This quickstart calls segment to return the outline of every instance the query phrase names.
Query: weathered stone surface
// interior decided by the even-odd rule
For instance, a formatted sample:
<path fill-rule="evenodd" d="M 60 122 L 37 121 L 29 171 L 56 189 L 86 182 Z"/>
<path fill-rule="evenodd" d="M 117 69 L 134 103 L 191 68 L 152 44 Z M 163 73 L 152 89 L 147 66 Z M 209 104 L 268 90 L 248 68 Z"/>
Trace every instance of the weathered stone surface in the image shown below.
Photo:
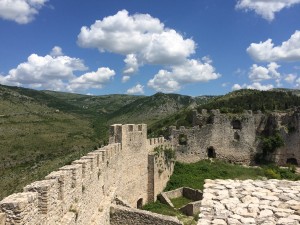
<path fill-rule="evenodd" d="M 300 196 L 300 190 L 296 187 L 300 186 L 300 181 L 272 180 L 255 181 L 251 180 L 242 181 L 236 180 L 208 180 L 208 188 L 204 188 L 203 195 L 202 206 L 200 209 L 201 213 L 201 220 L 208 221 L 212 224 L 220 220 L 220 224 L 226 221 L 226 224 L 232 225 L 239 224 L 257 224 L 261 225 L 300 224 L 300 201 L 294 200 L 287 197 L 290 189 L 296 196 Z M 225 189 L 220 187 L 222 186 L 226 188 L 230 187 L 231 196 L 229 197 L 223 194 Z M 199 221 L 197 225 L 202 225 Z M 221 195 L 224 199 L 220 198 Z"/>

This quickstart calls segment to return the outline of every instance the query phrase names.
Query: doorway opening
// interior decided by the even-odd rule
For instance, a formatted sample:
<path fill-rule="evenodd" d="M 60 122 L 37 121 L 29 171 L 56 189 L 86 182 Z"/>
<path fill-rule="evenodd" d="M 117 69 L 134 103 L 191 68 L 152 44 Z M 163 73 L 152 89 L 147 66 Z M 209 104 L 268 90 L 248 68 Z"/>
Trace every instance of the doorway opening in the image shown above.
<path fill-rule="evenodd" d="M 216 158 L 216 155 L 214 147 L 213 148 L 212 146 L 208 148 L 207 151 L 208 158 Z"/>

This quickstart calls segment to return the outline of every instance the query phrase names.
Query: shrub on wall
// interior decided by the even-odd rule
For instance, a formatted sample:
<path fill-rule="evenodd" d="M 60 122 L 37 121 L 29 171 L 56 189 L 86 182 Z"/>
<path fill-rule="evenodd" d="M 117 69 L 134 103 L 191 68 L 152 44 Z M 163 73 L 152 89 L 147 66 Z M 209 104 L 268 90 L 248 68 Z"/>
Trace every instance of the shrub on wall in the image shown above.
<path fill-rule="evenodd" d="M 164 147 L 163 146 L 159 146 L 154 148 L 154 153 L 155 151 L 157 156 L 158 155 L 162 153 L 164 154 L 165 161 L 168 165 L 171 161 L 175 160 L 175 151 L 173 149 Z"/>

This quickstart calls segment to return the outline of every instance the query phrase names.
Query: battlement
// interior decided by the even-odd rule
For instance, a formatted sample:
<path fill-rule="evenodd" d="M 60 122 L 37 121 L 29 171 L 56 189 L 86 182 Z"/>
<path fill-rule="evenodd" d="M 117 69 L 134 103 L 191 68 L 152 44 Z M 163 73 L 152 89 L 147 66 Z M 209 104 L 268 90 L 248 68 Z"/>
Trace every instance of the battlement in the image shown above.
<path fill-rule="evenodd" d="M 104 183 L 105 174 L 109 174 L 111 169 L 114 165 L 121 150 L 121 143 L 115 143 L 104 147 L 89 153 L 78 160 L 73 161 L 71 165 L 67 165 L 47 175 L 44 180 L 34 182 L 24 188 L 24 192 L 11 195 L 0 202 L 0 211 L 6 214 L 6 220 L 7 224 L 60 224 L 62 220 L 70 222 L 64 224 L 75 224 L 74 221 L 86 221 L 86 217 L 94 215 L 90 207 L 97 205 L 97 201 L 102 199 L 105 195 Z"/>
<path fill-rule="evenodd" d="M 146 136 L 147 138 L 147 125 L 145 124 L 124 124 L 126 125 L 119 124 L 115 124 L 110 126 L 109 137 L 109 143 L 119 143 L 126 144 L 133 141 L 133 139 L 140 138 L 138 139 L 143 140 Z"/>
<path fill-rule="evenodd" d="M 84 224 L 94 224 L 109 225 L 109 210 L 111 202 L 118 196 L 127 201 L 133 207 L 138 207 L 137 203 L 144 204 L 154 198 L 154 192 L 149 190 L 149 181 L 152 185 L 156 185 L 156 180 L 159 180 L 159 186 L 158 191 L 162 189 L 166 183 L 168 178 L 158 178 L 157 170 L 148 171 L 149 166 L 155 168 L 154 162 L 148 166 L 149 162 L 148 155 L 156 146 L 163 145 L 171 145 L 163 137 L 147 139 L 147 124 L 127 124 L 125 125 L 117 124 L 110 127 L 110 144 L 91 152 L 68 165 L 62 167 L 46 176 L 44 180 L 34 182 L 24 187 L 23 192 L 14 194 L 7 197 L 0 202 L 0 225 L 17 224 L 59 224 L 63 225 Z M 174 171 L 168 168 L 167 173 L 168 175 Z"/>

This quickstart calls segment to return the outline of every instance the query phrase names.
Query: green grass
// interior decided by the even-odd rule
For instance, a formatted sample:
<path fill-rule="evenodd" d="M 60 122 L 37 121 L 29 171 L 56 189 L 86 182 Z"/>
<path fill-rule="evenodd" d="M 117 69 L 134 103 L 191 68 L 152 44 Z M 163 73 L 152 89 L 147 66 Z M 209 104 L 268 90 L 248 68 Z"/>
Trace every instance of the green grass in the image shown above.
<path fill-rule="evenodd" d="M 203 160 L 198 162 L 189 164 L 182 163 L 176 162 L 174 172 L 169 181 L 165 190 L 166 191 L 172 190 L 181 187 L 191 187 L 191 188 L 203 190 L 204 180 L 207 179 L 238 179 L 242 180 L 247 179 L 261 179 L 262 177 L 266 177 L 270 179 L 279 179 L 300 180 L 300 174 L 295 174 L 292 168 L 280 168 L 274 165 L 267 165 L 260 168 L 250 168 L 239 165 L 230 164 L 225 162 L 220 161 L 216 161 L 212 162 L 208 160 Z"/>
<path fill-rule="evenodd" d="M 239 165 L 235 165 L 219 161 L 212 162 L 208 160 L 203 160 L 198 162 L 189 164 L 182 163 L 176 162 L 174 172 L 169 181 L 165 190 L 172 190 L 181 187 L 191 187 L 191 188 L 203 190 L 204 180 L 207 179 L 256 179 L 265 176 L 263 170 L 258 168 L 247 168 Z"/>
<path fill-rule="evenodd" d="M 182 213 L 177 209 L 175 209 L 165 204 L 163 204 L 158 201 L 155 201 L 157 202 L 146 204 L 143 208 L 143 210 L 145 210 L 160 214 L 164 215 L 177 217 L 178 219 L 184 223 L 184 225 L 196 225 L 197 223 L 194 217 L 187 216 Z"/>
<path fill-rule="evenodd" d="M 176 198 L 170 199 L 175 208 L 179 208 L 178 209 L 186 205 L 191 202 L 192 202 L 192 200 L 184 197 L 180 197 Z"/>

